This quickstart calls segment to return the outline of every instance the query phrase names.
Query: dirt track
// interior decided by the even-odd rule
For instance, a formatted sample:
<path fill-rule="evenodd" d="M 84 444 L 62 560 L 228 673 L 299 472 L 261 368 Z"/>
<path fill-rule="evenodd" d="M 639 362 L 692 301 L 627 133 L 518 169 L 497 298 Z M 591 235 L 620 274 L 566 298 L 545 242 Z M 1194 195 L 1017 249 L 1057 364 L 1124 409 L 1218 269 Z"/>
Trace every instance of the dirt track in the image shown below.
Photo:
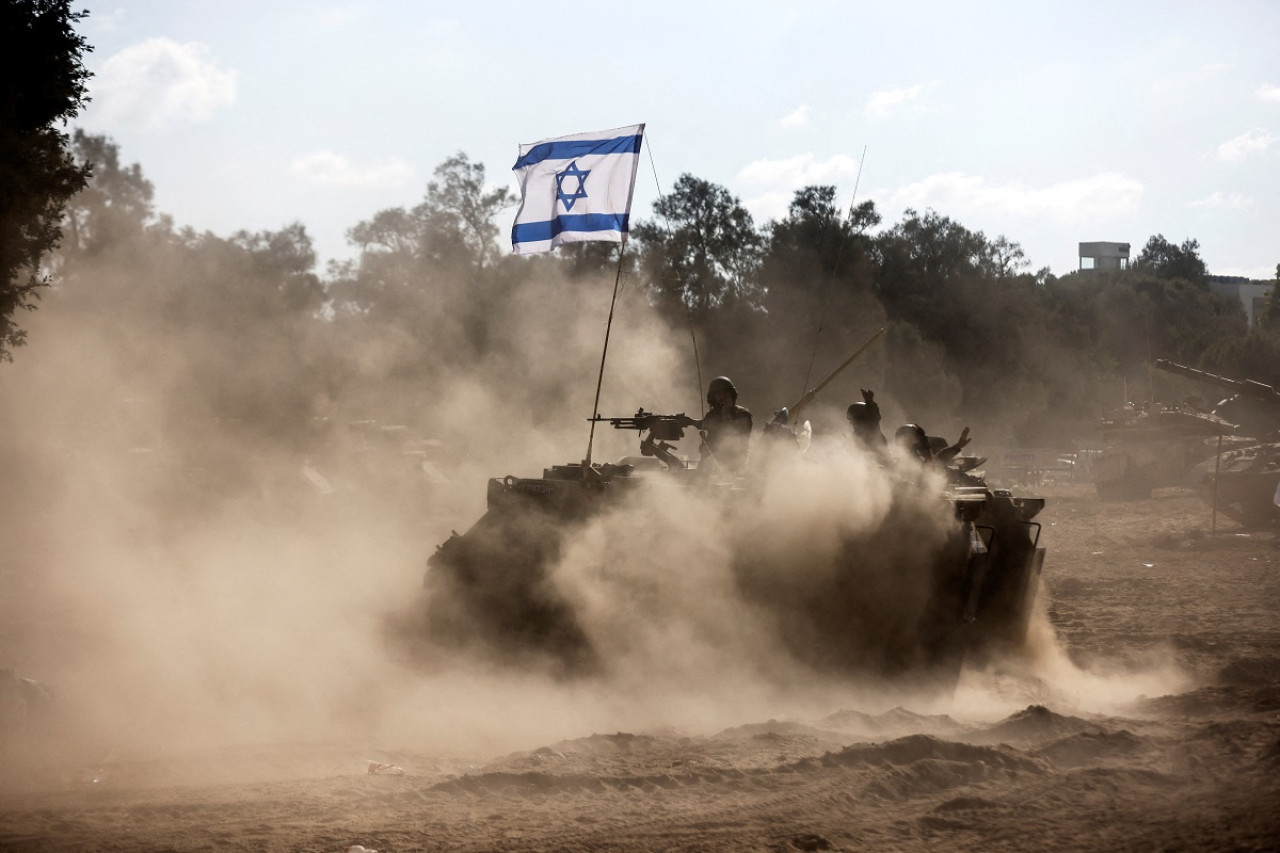
<path fill-rule="evenodd" d="M 962 691 L 991 690 L 1016 710 L 989 714 L 959 701 L 954 713 L 822 707 L 782 720 L 750 718 L 724 729 L 591 732 L 507 754 L 461 754 L 366 742 L 286 743 L 153 755 L 114 755 L 89 765 L 9 763 L 0 800 L 0 848 L 16 850 L 168 850 L 342 851 L 355 844 L 386 853 L 411 850 L 1271 850 L 1280 847 L 1280 545 L 1274 532 L 1244 532 L 1225 519 L 1209 537 L 1209 512 L 1193 495 L 1171 490 L 1132 504 L 1103 504 L 1083 485 L 1046 488 L 1044 576 L 1053 647 L 1035 678 L 982 675 Z M 368 773 L 370 759 L 405 771 Z M 1177 686 L 1168 692 L 1137 693 L 1147 683 Z"/>

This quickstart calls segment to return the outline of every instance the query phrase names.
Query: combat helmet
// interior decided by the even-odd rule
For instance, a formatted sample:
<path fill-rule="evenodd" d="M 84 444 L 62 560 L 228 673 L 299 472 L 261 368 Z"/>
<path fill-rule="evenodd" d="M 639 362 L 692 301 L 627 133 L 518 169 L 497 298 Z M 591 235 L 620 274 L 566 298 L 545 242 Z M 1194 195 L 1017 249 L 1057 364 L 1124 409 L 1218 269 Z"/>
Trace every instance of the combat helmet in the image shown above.
<path fill-rule="evenodd" d="M 923 458 L 927 458 L 930 452 L 929 440 L 923 428 L 914 423 L 908 423 L 898 428 L 895 433 L 894 440 L 896 444 Z"/>
<path fill-rule="evenodd" d="M 871 408 L 866 401 L 860 401 L 852 404 L 848 407 L 846 414 L 847 419 L 854 422 L 863 423 L 878 423 L 880 419 L 878 413 Z"/>
<path fill-rule="evenodd" d="M 718 376 L 710 380 L 707 391 L 708 401 L 712 395 L 718 391 L 728 391 L 735 401 L 738 396 L 738 392 L 732 381 L 726 376 Z"/>

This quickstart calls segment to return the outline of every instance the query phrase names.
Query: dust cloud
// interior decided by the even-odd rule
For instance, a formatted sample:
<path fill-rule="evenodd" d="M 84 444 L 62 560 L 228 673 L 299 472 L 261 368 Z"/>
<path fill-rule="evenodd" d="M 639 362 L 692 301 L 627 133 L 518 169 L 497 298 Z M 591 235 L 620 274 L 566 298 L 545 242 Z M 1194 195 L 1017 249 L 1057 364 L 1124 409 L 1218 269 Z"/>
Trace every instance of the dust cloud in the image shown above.
<path fill-rule="evenodd" d="M 194 326 L 187 337 L 148 327 L 145 319 L 75 308 L 54 295 L 29 323 L 31 344 L 0 370 L 5 561 L 0 665 L 50 685 L 59 697 L 55 725 L 41 745 L 51 759 L 90 763 L 108 754 L 160 754 L 284 740 L 407 744 L 459 753 L 519 748 L 584 732 L 662 726 L 705 728 L 826 708 L 883 710 L 911 700 L 931 711 L 948 703 L 873 679 L 851 681 L 831 647 L 855 622 L 882 633 L 909 632 L 929 585 L 916 571 L 945 543 L 946 512 L 931 481 L 915 485 L 909 495 L 835 437 L 820 439 L 801 459 L 763 471 L 769 487 L 726 503 L 700 490 L 656 486 L 585 526 L 547 571 L 603 663 L 597 675 L 566 681 L 446 648 L 425 668 L 388 640 L 387 619 L 420 606 L 425 560 L 453 529 L 464 531 L 481 515 L 489 476 L 538 476 L 543 467 L 583 459 L 609 296 L 608 283 L 548 280 L 511 295 L 501 332 L 507 356 L 427 373 L 420 387 L 395 372 L 412 348 L 392 331 L 356 341 L 333 331 L 335 353 L 308 350 L 312 364 L 340 358 L 349 381 L 283 413 L 269 394 L 227 418 L 213 402 L 242 383 L 299 368 L 297 353 L 261 348 L 237 355 Z M 648 411 L 702 413 L 686 335 L 663 326 L 637 293 L 624 292 L 612 333 L 600 409 L 606 416 Z M 1096 695 L 1099 678 L 1069 665 L 1041 612 L 1037 660 L 1023 663 L 1062 689 Z M 866 549 L 865 573 L 855 577 L 813 576 L 850 540 Z M 828 606 L 830 589 L 852 583 L 880 603 L 859 620 Z M 603 462 L 636 453 L 636 434 L 596 428 L 592 458 Z M 961 694 L 974 710 L 990 697 Z M 557 380 L 530 388 L 531 375 Z"/>

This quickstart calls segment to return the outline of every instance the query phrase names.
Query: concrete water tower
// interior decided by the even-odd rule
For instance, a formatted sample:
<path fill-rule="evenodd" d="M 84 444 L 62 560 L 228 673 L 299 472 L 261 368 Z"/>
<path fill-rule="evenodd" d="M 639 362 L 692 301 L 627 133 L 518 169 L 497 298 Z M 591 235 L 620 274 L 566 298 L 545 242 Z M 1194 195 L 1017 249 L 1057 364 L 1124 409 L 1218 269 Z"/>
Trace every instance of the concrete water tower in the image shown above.
<path fill-rule="evenodd" d="M 1079 247 L 1079 269 L 1120 270 L 1127 269 L 1129 263 L 1130 249 L 1130 243 L 1106 242 L 1080 242 Z"/>

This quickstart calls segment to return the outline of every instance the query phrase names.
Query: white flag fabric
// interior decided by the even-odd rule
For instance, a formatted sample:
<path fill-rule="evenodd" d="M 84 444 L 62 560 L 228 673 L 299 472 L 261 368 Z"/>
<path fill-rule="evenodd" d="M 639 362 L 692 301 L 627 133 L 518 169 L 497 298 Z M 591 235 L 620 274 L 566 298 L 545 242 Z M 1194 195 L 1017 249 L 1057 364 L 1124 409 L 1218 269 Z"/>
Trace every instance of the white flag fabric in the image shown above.
<path fill-rule="evenodd" d="M 547 252 L 564 243 L 596 240 L 623 242 L 629 230 L 629 216 L 644 128 L 644 123 L 610 130 L 559 137 L 520 146 L 518 159 L 513 169 L 517 174 L 521 189 L 521 202 L 512 231 L 513 252 L 520 255 Z"/>

